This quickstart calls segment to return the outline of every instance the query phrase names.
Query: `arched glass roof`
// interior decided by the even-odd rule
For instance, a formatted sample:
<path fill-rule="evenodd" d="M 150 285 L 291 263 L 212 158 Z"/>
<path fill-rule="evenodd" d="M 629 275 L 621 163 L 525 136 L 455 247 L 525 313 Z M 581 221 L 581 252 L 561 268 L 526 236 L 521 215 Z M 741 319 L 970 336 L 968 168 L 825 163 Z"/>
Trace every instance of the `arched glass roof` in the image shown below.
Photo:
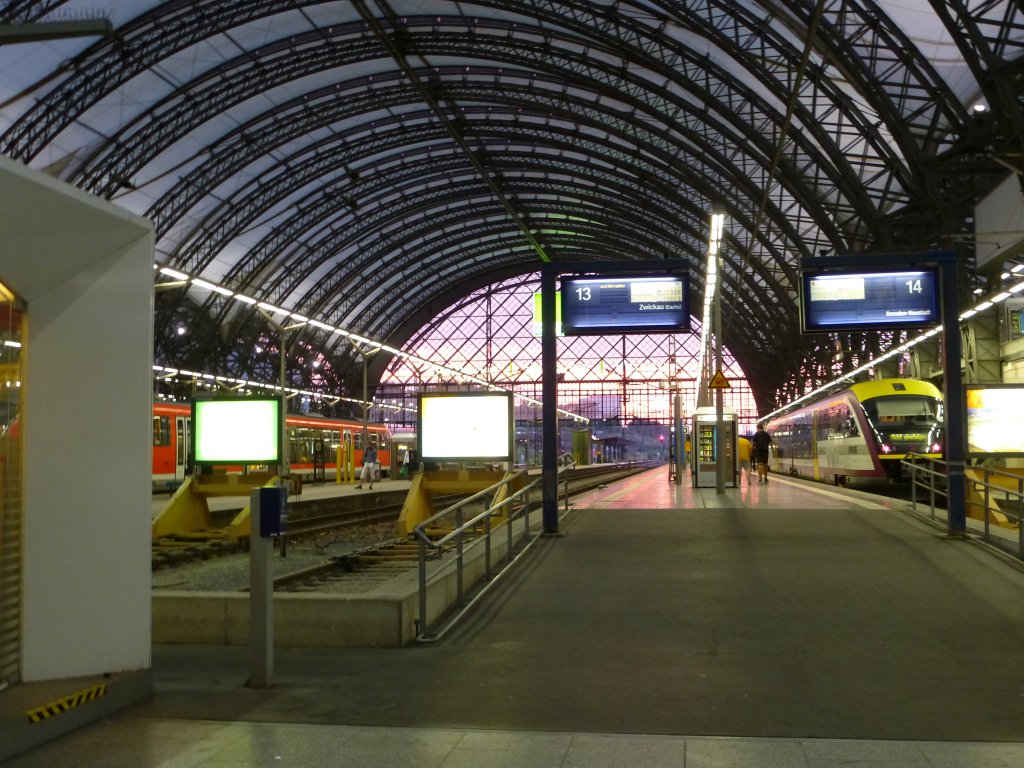
<path fill-rule="evenodd" d="M 701 306 L 709 211 L 727 213 L 723 283 L 726 339 L 763 406 L 795 382 L 816 380 L 830 365 L 832 346 L 798 334 L 795 278 L 800 258 L 821 253 L 956 247 L 971 270 L 970 224 L 974 202 L 1021 165 L 1024 154 L 1024 12 L 1015 0 L 883 0 L 609 0 L 604 2 L 519 0 L 304 2 L 300 0 L 121 0 L 100 16 L 85 2 L 13 0 L 0 10 L 0 152 L 153 219 L 160 265 L 397 347 L 450 304 L 478 288 L 536 270 L 542 261 L 680 258 L 692 263 L 692 306 Z M 191 284 L 157 291 L 156 352 L 159 364 L 253 376 L 269 363 L 250 350 L 268 329 L 254 308 Z M 293 330 L 293 348 L 313 349 L 331 364 L 325 386 L 352 391 L 363 374 L 357 351 L 346 339 L 309 325 Z M 389 362 L 383 354 L 372 363 L 377 378 Z M 878 341 L 857 339 L 850 348 L 870 347 Z"/>

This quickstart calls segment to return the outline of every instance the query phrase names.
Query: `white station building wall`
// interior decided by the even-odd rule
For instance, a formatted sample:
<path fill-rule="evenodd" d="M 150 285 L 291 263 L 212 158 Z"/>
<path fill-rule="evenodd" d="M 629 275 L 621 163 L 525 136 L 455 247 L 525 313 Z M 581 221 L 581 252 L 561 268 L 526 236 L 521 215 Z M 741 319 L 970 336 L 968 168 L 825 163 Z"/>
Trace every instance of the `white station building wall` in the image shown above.
<path fill-rule="evenodd" d="M 150 476 L 153 309 L 153 228 L 148 221 L 12 161 L 0 157 L 0 280 L 26 302 L 27 343 L 23 353 L 23 561 L 22 678 L 24 682 L 149 669 L 151 654 Z"/>

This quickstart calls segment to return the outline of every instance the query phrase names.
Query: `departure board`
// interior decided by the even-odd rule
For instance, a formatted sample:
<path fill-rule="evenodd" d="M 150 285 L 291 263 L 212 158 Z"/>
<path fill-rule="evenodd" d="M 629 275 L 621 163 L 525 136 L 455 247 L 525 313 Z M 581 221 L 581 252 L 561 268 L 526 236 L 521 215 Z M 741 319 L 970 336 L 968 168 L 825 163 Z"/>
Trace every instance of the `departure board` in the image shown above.
<path fill-rule="evenodd" d="M 561 282 L 562 328 L 565 335 L 586 335 L 614 333 L 667 332 L 689 331 L 690 325 L 688 302 L 688 276 L 685 272 L 666 275 L 624 275 L 563 277 Z"/>
<path fill-rule="evenodd" d="M 804 332 L 859 331 L 867 330 L 930 327 L 941 323 L 937 268 L 856 273 L 842 272 L 804 272 L 801 282 L 801 313 Z"/>

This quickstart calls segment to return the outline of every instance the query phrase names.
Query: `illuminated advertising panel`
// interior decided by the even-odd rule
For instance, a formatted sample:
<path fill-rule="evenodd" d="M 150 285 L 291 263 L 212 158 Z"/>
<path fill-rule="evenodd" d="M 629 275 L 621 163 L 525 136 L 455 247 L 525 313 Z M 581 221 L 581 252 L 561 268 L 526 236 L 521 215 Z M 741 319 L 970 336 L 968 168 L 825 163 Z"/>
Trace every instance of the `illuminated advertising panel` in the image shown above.
<path fill-rule="evenodd" d="M 800 296 L 802 328 L 804 333 L 929 328 L 941 323 L 938 273 L 936 268 L 915 268 L 895 271 L 851 272 L 806 272 L 802 274 Z"/>
<path fill-rule="evenodd" d="M 966 419 L 967 455 L 971 457 L 1024 457 L 1024 384 L 1014 385 L 967 385 L 965 393 L 966 405 L 965 411 Z"/>
<path fill-rule="evenodd" d="M 279 398 L 230 398 L 226 399 L 196 400 L 192 405 L 192 430 L 195 462 L 202 464 L 269 464 L 278 462 L 282 427 L 281 403 Z"/>
<path fill-rule="evenodd" d="M 419 459 L 425 462 L 460 461 L 511 461 L 514 435 L 512 393 L 475 393 L 424 393 L 419 396 L 417 424 L 420 443 Z"/>
<path fill-rule="evenodd" d="M 562 328 L 565 335 L 668 332 L 686 332 L 690 330 L 688 273 L 673 273 L 667 274 L 584 276 L 563 277 L 561 281 Z"/>

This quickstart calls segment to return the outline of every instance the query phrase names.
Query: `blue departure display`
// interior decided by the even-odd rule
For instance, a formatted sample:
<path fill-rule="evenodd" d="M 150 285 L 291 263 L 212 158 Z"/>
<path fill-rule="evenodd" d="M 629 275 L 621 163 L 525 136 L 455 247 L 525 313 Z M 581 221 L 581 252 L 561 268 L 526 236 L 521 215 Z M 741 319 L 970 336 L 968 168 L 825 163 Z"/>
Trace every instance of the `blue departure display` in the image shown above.
<path fill-rule="evenodd" d="M 620 275 L 563 277 L 561 282 L 562 326 L 565 335 L 689 331 L 688 275 L 684 273 L 672 274 L 633 276 Z"/>
<path fill-rule="evenodd" d="M 930 327 L 940 323 L 939 281 L 936 268 L 861 273 L 841 272 L 803 273 L 801 283 L 801 313 L 804 332 L 854 331 Z"/>

